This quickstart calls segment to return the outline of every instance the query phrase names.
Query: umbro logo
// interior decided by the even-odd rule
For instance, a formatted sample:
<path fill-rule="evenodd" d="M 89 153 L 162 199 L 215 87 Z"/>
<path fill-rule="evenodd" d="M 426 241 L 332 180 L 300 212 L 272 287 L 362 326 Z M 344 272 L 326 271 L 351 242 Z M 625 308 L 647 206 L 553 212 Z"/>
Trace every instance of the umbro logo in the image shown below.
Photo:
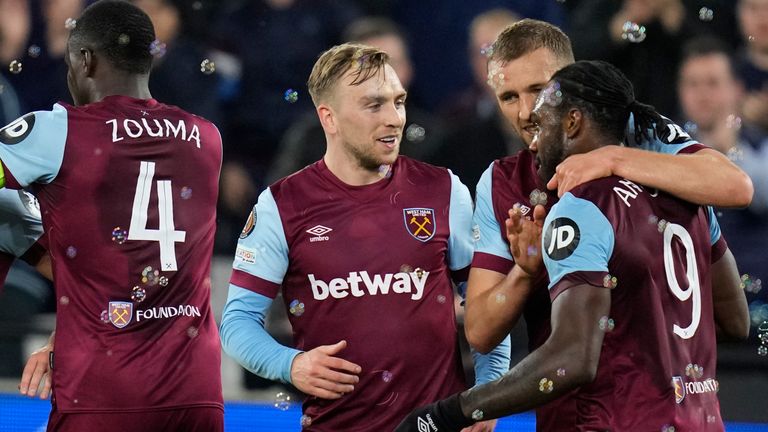
<path fill-rule="evenodd" d="M 325 235 L 332 231 L 332 229 L 321 225 L 317 225 L 305 231 L 314 237 L 310 237 L 310 242 L 327 241 L 329 240 L 329 236 Z"/>

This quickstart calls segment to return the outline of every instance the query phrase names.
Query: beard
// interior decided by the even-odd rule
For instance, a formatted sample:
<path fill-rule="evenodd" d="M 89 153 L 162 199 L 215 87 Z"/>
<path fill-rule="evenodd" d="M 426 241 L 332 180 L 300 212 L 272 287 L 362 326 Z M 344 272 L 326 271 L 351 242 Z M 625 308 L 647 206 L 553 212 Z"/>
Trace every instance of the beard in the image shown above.
<path fill-rule="evenodd" d="M 379 157 L 375 155 L 372 148 L 360 148 L 351 144 L 345 143 L 345 148 L 355 159 L 360 167 L 368 171 L 378 171 L 381 165 L 386 165 L 394 163 L 394 159 L 396 159 L 399 152 L 399 144 L 394 153 L 394 158 L 392 161 L 384 160 L 389 158 L 385 157 Z"/>
<path fill-rule="evenodd" d="M 565 139 L 562 134 L 558 134 L 549 144 L 545 146 L 545 151 L 540 150 L 536 158 L 540 165 L 538 169 L 538 174 L 541 181 L 545 184 L 555 175 L 557 166 L 565 159 L 565 148 L 564 143 Z"/>

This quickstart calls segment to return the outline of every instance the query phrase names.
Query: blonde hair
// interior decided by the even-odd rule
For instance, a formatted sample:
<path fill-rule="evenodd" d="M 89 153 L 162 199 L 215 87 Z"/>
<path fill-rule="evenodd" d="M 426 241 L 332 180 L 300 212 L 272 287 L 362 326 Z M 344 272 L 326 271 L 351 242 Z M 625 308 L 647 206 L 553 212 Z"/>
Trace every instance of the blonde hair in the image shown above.
<path fill-rule="evenodd" d="M 376 48 L 360 44 L 346 43 L 333 47 L 321 54 L 314 66 L 307 83 L 308 89 L 313 102 L 316 106 L 326 99 L 328 95 L 337 83 L 348 71 L 352 70 L 353 81 L 350 85 L 358 85 L 366 81 L 382 70 L 389 60 L 387 53 Z"/>
<path fill-rule="evenodd" d="M 563 65 L 574 63 L 574 58 L 570 40 L 559 28 L 547 22 L 531 19 L 523 19 L 508 26 L 498 37 L 492 47 L 492 53 L 489 59 L 504 62 L 514 60 L 541 48 L 545 48 L 552 52 Z"/>

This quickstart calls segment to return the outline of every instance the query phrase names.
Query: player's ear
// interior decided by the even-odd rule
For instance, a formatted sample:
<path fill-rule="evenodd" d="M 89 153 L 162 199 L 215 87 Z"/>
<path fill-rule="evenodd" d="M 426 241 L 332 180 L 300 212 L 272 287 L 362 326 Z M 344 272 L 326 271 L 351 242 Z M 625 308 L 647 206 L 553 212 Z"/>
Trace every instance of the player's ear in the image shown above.
<path fill-rule="evenodd" d="M 79 66 L 87 77 L 92 77 L 94 74 L 96 60 L 95 59 L 92 50 L 87 48 L 80 48 L 80 53 Z"/>
<path fill-rule="evenodd" d="M 326 133 L 333 134 L 337 132 L 337 120 L 335 114 L 330 106 L 326 104 L 319 104 L 316 109 L 321 123 L 323 128 Z"/>
<path fill-rule="evenodd" d="M 584 126 L 583 124 L 584 120 L 583 114 L 579 109 L 573 108 L 568 111 L 564 120 L 564 131 L 568 139 L 572 138 L 576 136 Z"/>

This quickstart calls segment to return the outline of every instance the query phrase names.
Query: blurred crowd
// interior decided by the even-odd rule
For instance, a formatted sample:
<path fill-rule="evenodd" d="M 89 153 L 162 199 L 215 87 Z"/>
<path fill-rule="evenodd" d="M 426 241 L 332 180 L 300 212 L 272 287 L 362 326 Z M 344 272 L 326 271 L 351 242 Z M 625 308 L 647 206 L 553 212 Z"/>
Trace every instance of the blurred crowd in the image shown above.
<path fill-rule="evenodd" d="M 768 257 L 761 244 L 768 239 L 768 0 L 277 0 L 135 0 L 152 17 L 158 40 L 150 86 L 154 97 L 214 121 L 223 135 L 224 147 L 216 254 L 232 258 L 239 232 L 259 192 L 271 182 L 323 157 L 325 138 L 306 90 L 306 81 L 317 55 L 334 44 L 352 40 L 385 49 L 409 96 L 402 154 L 452 169 L 471 190 L 492 160 L 521 150 L 524 146 L 500 117 L 493 92 L 486 83 L 486 50 L 505 26 L 525 16 L 560 25 L 572 39 L 576 59 L 604 59 L 619 67 L 634 83 L 638 100 L 655 106 L 701 142 L 729 156 L 751 176 L 755 189 L 753 204 L 745 209 L 718 209 L 721 227 L 739 264 L 755 327 L 768 319 L 768 296 L 761 283 L 768 280 Z M 0 123 L 7 124 L 23 112 L 49 108 L 58 100 L 70 102 L 63 56 L 68 34 L 66 19 L 78 16 L 89 0 L 0 0 Z M 11 322 L 26 314 L 54 310 L 50 287 L 19 265 L 10 276 L 4 296 L 15 296 L 12 301 L 0 301 L 0 322 Z M 18 362 L 0 358 L 0 375 L 18 375 Z M 0 347 L 0 355 L 19 356 Z"/>

